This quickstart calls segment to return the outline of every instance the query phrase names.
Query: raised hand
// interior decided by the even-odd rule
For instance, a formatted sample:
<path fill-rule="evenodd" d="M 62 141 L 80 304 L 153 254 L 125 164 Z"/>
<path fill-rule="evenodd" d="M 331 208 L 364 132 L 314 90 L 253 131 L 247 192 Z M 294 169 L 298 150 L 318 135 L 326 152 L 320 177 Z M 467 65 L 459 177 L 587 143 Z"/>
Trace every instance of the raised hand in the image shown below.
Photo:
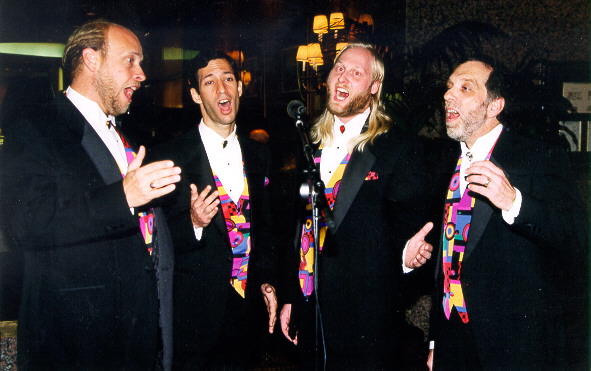
<path fill-rule="evenodd" d="M 180 175 L 181 171 L 180 167 L 175 167 L 173 162 L 169 160 L 160 161 L 143 166 L 141 165 L 145 157 L 145 148 L 141 146 L 135 159 L 129 164 L 127 173 L 123 181 L 123 185 L 124 191 L 129 207 L 138 207 L 146 204 L 152 200 L 172 192 L 176 188 L 175 184 L 181 179 Z"/>

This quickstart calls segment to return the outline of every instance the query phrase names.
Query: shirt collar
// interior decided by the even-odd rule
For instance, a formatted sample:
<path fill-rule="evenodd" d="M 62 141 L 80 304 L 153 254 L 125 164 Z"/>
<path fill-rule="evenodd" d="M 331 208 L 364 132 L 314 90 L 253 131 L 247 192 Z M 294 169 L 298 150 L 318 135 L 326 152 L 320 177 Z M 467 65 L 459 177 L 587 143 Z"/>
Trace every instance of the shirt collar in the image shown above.
<path fill-rule="evenodd" d="M 198 129 L 201 136 L 203 142 L 207 147 L 216 148 L 221 148 L 223 149 L 222 145 L 224 141 L 227 141 L 227 145 L 225 148 L 232 145 L 237 142 L 236 129 L 236 125 L 234 125 L 234 128 L 231 134 L 226 138 L 224 138 L 208 126 L 204 124 L 203 120 L 201 120 Z"/>
<path fill-rule="evenodd" d="M 343 123 L 339 118 L 335 116 L 334 119 L 333 133 L 334 137 L 339 138 L 340 136 L 344 136 L 350 139 L 351 138 L 358 136 L 361 132 L 365 124 L 370 113 L 370 108 L 368 107 L 365 111 L 359 114 L 346 123 Z M 340 128 L 341 125 L 344 125 L 346 129 L 344 133 L 341 133 Z"/>
<path fill-rule="evenodd" d="M 486 134 L 478 138 L 470 149 L 466 146 L 465 142 L 461 142 L 462 156 L 464 159 L 469 151 L 472 161 L 484 160 L 493 147 L 500 135 L 503 129 L 503 124 L 499 124 Z"/>
<path fill-rule="evenodd" d="M 110 115 L 107 116 L 102 110 L 98 104 L 98 103 L 90 99 L 79 93 L 69 86 L 66 91 L 66 96 L 82 114 L 89 123 L 94 127 L 103 125 L 109 120 L 114 126 L 115 120 L 114 116 Z"/>

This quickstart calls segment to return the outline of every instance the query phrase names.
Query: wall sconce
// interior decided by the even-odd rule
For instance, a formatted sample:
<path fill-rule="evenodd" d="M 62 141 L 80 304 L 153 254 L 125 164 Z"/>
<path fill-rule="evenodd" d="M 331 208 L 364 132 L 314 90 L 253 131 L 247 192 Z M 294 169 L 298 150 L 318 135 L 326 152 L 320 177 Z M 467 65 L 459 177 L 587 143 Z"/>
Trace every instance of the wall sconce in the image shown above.
<path fill-rule="evenodd" d="M 251 83 L 252 79 L 252 77 L 251 72 L 247 71 L 248 70 L 244 70 L 240 72 L 241 78 L 241 80 L 245 86 L 247 86 Z"/>

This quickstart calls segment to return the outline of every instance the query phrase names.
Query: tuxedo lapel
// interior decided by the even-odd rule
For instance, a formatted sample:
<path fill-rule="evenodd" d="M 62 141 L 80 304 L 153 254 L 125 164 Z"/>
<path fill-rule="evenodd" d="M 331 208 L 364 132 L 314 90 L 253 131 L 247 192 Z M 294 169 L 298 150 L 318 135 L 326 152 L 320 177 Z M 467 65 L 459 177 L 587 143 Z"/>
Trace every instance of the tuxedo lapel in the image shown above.
<path fill-rule="evenodd" d="M 197 149 L 196 153 L 194 157 L 196 172 L 194 175 L 195 182 L 199 193 L 208 186 L 211 186 L 212 191 L 217 190 L 210 163 L 202 140 L 197 129 L 196 134 L 198 138 L 196 143 Z M 221 205 L 219 205 L 217 214 L 213 219 L 213 223 L 220 233 L 228 235 Z"/>
<path fill-rule="evenodd" d="M 366 147 L 363 152 L 355 150 L 353 153 L 345 170 L 339 191 L 333 209 L 333 213 L 335 221 L 334 233 L 338 230 L 339 226 L 351 205 L 357 193 L 361 187 L 368 173 L 376 161 L 376 156 Z"/>
<path fill-rule="evenodd" d="M 495 207 L 491 204 L 489 200 L 479 195 L 475 195 L 476 200 L 470 225 L 469 236 L 464 254 L 464 261 L 468 258 L 480 240 L 490 220 Z M 497 160 L 497 158 L 502 156 L 505 151 L 504 147 L 506 142 L 505 139 L 505 133 L 503 132 L 494 148 L 490 158 L 491 162 L 504 171 L 506 176 L 510 181 L 510 176 L 505 171 L 501 165 Z"/>
<path fill-rule="evenodd" d="M 92 127 L 78 110 L 65 95 L 61 94 L 56 97 L 54 102 L 57 114 L 56 119 L 60 121 L 62 125 L 66 126 L 72 135 L 72 140 L 76 142 L 80 141 L 82 147 L 95 167 L 105 184 L 111 184 L 117 181 L 121 180 L 121 173 L 117 164 L 105 144 Z"/>
<path fill-rule="evenodd" d="M 121 171 L 118 166 L 112 155 L 101 139 L 92 127 L 86 122 L 84 122 L 84 131 L 81 144 L 93 163 L 106 184 L 111 184 L 122 179 Z"/>

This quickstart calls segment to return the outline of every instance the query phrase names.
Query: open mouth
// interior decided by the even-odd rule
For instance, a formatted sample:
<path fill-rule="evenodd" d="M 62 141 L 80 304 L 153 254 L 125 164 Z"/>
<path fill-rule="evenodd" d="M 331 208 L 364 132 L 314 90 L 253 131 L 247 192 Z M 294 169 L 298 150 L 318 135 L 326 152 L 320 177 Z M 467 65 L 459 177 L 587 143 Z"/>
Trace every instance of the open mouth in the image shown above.
<path fill-rule="evenodd" d="M 458 118 L 460 115 L 457 110 L 449 108 L 447 108 L 446 111 L 446 122 L 450 122 Z"/>
<path fill-rule="evenodd" d="M 227 114 L 231 111 L 232 107 L 231 106 L 231 101 L 228 99 L 222 99 L 218 101 L 218 106 L 220 109 L 222 113 Z"/>
<path fill-rule="evenodd" d="M 124 94 L 130 103 L 132 100 L 132 96 L 135 91 L 140 87 L 137 86 L 133 86 L 124 89 Z"/>
<path fill-rule="evenodd" d="M 337 87 L 336 90 L 335 99 L 339 101 L 342 101 L 348 98 L 349 94 L 349 92 L 348 90 L 343 88 Z"/>

